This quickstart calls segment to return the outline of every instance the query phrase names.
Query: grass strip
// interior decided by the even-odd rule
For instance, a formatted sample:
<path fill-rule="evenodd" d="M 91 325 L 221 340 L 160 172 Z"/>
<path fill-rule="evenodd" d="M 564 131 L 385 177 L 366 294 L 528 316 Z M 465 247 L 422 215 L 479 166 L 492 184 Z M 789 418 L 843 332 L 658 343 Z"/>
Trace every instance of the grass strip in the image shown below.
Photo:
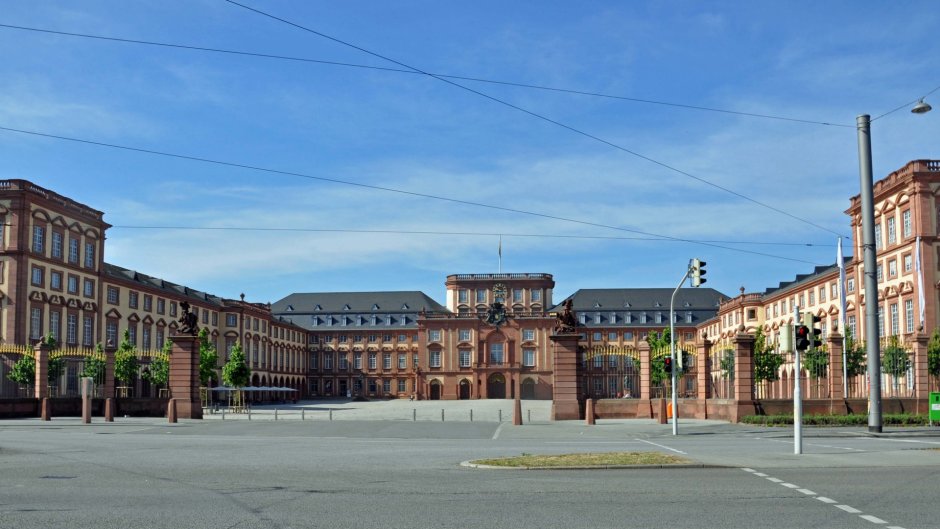
<path fill-rule="evenodd" d="M 849 414 L 847 415 L 804 415 L 802 421 L 803 425 L 816 426 L 863 426 L 868 424 L 868 416 L 864 414 Z M 884 426 L 924 426 L 928 424 L 928 417 L 924 414 L 885 414 L 881 417 Z M 779 415 L 754 415 L 742 417 L 741 422 L 747 424 L 752 424 L 768 426 L 787 426 L 793 424 L 793 414 L 781 414 Z"/>

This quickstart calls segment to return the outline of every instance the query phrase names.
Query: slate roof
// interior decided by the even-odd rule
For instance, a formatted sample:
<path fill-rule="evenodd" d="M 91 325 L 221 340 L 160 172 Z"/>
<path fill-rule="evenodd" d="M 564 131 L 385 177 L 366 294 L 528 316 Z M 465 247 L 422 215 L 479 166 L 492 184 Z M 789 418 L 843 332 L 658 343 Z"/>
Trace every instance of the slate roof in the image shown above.
<path fill-rule="evenodd" d="M 392 291 L 390 292 L 341 292 L 319 293 L 294 293 L 272 304 L 272 313 L 307 329 L 315 330 L 338 330 L 336 325 L 330 324 L 324 319 L 329 316 L 336 318 L 347 316 L 353 318 L 364 317 L 364 323 L 352 322 L 346 327 L 357 327 L 377 329 L 388 329 L 415 328 L 417 324 L 417 316 L 421 311 L 440 313 L 450 312 L 421 291 Z M 372 315 L 380 316 L 376 324 L 372 324 Z M 394 315 L 390 324 L 387 319 L 389 315 Z M 405 318 L 404 326 L 401 318 Z"/>
<path fill-rule="evenodd" d="M 667 324 L 671 296 L 674 288 L 622 288 L 620 289 L 580 289 L 550 310 L 552 312 L 562 312 L 564 302 L 571 298 L 575 314 L 581 313 L 589 315 L 585 322 L 588 327 L 607 327 L 611 326 L 640 327 Z M 692 324 L 696 325 L 717 315 L 719 301 L 729 298 L 716 290 L 708 288 L 683 288 L 677 293 L 674 306 L 679 322 L 688 325 L 684 316 L 688 313 L 692 313 Z M 654 314 L 661 312 L 663 317 L 660 323 L 655 323 Z M 613 322 L 609 319 L 610 313 L 617 313 Z M 645 312 L 648 320 L 642 323 L 641 316 Z M 600 315 L 599 323 L 594 320 L 594 315 Z M 630 321 L 626 322 L 626 313 L 630 313 Z"/>
<path fill-rule="evenodd" d="M 781 294 L 787 291 L 799 289 L 806 284 L 814 281 L 821 276 L 827 275 L 838 271 L 838 262 L 831 265 L 815 267 L 813 272 L 806 274 L 798 274 L 793 281 L 782 282 L 776 287 L 768 287 L 763 294 L 764 297 Z M 848 267 L 853 258 L 852 256 L 847 256 L 843 258 L 845 267 Z"/>
<path fill-rule="evenodd" d="M 112 264 L 104 263 L 104 275 L 108 277 L 136 283 L 158 290 L 168 292 L 168 297 L 171 296 L 175 298 L 187 298 L 201 303 L 220 307 L 224 304 L 220 297 L 173 283 Z"/>

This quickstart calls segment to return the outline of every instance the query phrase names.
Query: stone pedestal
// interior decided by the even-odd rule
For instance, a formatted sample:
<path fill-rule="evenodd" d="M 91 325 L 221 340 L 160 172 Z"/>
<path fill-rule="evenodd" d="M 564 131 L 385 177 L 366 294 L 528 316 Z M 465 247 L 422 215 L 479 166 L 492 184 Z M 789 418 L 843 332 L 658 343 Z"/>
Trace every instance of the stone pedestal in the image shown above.
<path fill-rule="evenodd" d="M 170 358 L 169 380 L 170 398 L 176 400 L 176 410 L 178 418 L 195 419 L 202 419 L 202 409 L 200 396 L 199 359 L 198 338 L 194 336 L 171 336 L 172 346 Z"/>
<path fill-rule="evenodd" d="M 114 374 L 116 345 L 110 344 L 105 347 L 105 370 L 103 396 L 105 398 L 115 398 L 115 378 Z"/>
<path fill-rule="evenodd" d="M 514 402 L 513 421 L 513 425 L 523 425 L 522 415 L 521 400 L 519 395 L 516 395 Z"/>
<path fill-rule="evenodd" d="M 842 401 L 845 396 L 843 378 L 843 336 L 838 333 L 830 333 L 827 337 L 826 341 L 829 352 L 829 365 L 828 369 L 829 391 L 829 396 L 832 401 Z"/>
<path fill-rule="evenodd" d="M 580 409 L 577 392 L 577 349 L 580 334 L 571 333 L 569 334 L 557 334 L 550 337 L 553 343 L 553 399 L 551 420 L 575 420 L 580 418 Z"/>
<path fill-rule="evenodd" d="M 915 408 L 917 413 L 929 413 L 929 377 L 928 368 L 929 366 L 927 352 L 929 337 L 926 333 L 919 332 L 913 336 L 913 355 L 912 362 L 914 377 L 914 386 Z"/>
<path fill-rule="evenodd" d="M 585 412 L 585 424 L 590 425 L 595 425 L 596 421 L 595 422 L 594 402 L 595 401 L 591 398 L 586 399 Z"/>
<path fill-rule="evenodd" d="M 733 339 L 735 359 L 734 374 L 734 404 L 729 411 L 730 422 L 740 422 L 740 418 L 746 415 L 752 415 L 756 413 L 756 407 L 753 400 L 754 384 L 754 370 L 753 361 L 755 336 L 749 334 L 739 333 Z"/>
<path fill-rule="evenodd" d="M 51 351 L 49 347 L 39 342 L 34 348 L 34 357 L 35 363 L 34 376 L 34 398 L 41 400 L 49 396 L 48 387 L 48 369 L 49 355 Z"/>

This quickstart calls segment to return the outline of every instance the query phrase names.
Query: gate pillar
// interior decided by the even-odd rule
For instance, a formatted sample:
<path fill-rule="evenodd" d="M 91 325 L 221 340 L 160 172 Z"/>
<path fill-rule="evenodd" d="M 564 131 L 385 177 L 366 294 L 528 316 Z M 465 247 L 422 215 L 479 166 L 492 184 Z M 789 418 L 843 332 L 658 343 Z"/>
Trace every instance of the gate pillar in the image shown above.
<path fill-rule="evenodd" d="M 580 418 L 580 409 L 577 392 L 577 351 L 580 335 L 576 333 L 552 334 L 550 338 L 553 344 L 553 400 L 551 416 L 551 420 L 576 420 Z"/>
<path fill-rule="evenodd" d="M 177 406 L 177 414 L 178 418 L 202 419 L 202 410 L 201 399 L 199 390 L 200 382 L 198 337 L 189 335 L 170 336 L 172 344 L 168 385 L 170 389 L 170 398 L 175 399 Z"/>

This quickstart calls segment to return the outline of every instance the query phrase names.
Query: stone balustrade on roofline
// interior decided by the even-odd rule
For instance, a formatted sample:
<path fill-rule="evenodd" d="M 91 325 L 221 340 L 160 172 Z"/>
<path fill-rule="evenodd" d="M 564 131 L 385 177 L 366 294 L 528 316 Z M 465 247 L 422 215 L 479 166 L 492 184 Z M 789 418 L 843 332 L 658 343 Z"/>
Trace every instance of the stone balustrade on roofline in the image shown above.
<path fill-rule="evenodd" d="M 46 199 L 57 203 L 67 209 L 76 211 L 81 214 L 102 221 L 104 213 L 99 211 L 49 190 L 22 179 L 9 179 L 7 180 L 0 180 L 0 191 L 7 190 L 20 190 L 29 192 L 40 196 Z"/>
<path fill-rule="evenodd" d="M 448 280 L 500 280 L 523 279 L 551 279 L 553 275 L 545 273 L 491 273 L 489 274 L 455 274 L 447 277 Z"/>
<path fill-rule="evenodd" d="M 469 313 L 424 313 L 419 317 L 429 320 L 448 320 L 459 319 L 478 320 L 486 317 L 486 312 L 471 312 Z M 557 317 L 555 313 L 536 311 L 529 311 L 525 312 L 507 312 L 507 315 L 513 318 L 552 318 Z"/>

